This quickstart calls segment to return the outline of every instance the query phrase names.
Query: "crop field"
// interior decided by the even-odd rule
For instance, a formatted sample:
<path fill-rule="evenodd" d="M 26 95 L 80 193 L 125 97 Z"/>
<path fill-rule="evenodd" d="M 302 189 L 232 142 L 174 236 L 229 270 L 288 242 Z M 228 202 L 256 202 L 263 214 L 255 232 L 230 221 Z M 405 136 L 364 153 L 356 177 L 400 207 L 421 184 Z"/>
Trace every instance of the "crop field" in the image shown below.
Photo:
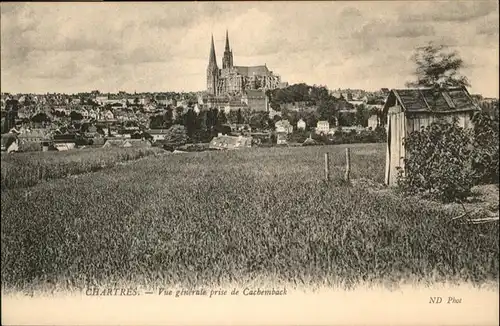
<path fill-rule="evenodd" d="M 356 186 L 348 187 L 335 181 L 344 173 L 344 146 L 319 146 L 314 147 L 250 149 L 224 152 L 203 152 L 151 157 L 72 178 L 56 179 L 27 188 L 8 189 L 1 193 L 1 276 L 3 288 L 19 291 L 49 287 L 80 289 L 89 286 L 131 283 L 139 286 L 170 285 L 218 285 L 261 278 L 294 284 L 350 288 L 360 283 L 396 284 L 406 282 L 431 284 L 435 282 L 470 282 L 477 285 L 498 281 L 499 259 L 498 227 L 491 225 L 463 225 L 450 222 L 451 216 L 446 211 L 397 196 L 381 195 Z M 352 178 L 383 182 L 385 157 L 384 144 L 351 145 Z M 323 155 L 330 152 L 332 181 L 328 184 L 323 181 Z"/>
<path fill-rule="evenodd" d="M 113 166 L 117 163 L 123 162 L 161 153 L 164 150 L 157 148 L 91 148 L 60 152 L 55 151 L 45 152 L 36 152 L 9 154 L 2 153 L 1 160 L 1 184 L 2 190 L 9 188 L 19 188 L 32 186 L 42 181 L 53 179 L 95 171 Z"/>

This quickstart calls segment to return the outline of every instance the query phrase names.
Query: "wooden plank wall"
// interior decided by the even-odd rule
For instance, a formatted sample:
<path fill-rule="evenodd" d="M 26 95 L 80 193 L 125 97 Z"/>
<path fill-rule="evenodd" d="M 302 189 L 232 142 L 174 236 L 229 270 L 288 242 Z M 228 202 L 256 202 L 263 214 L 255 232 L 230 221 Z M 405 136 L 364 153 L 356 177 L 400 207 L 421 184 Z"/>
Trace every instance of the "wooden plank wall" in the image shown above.
<path fill-rule="evenodd" d="M 421 127 L 426 127 L 433 123 L 433 122 L 438 120 L 440 116 L 435 115 L 427 113 L 421 113 L 415 114 L 407 117 L 406 124 L 408 134 L 413 131 L 420 131 Z M 454 113 L 441 116 L 441 117 L 446 119 L 447 121 L 452 122 L 453 117 L 456 116 L 458 119 L 458 123 L 460 127 L 467 128 L 471 128 L 472 126 L 469 112 L 458 112 Z"/>

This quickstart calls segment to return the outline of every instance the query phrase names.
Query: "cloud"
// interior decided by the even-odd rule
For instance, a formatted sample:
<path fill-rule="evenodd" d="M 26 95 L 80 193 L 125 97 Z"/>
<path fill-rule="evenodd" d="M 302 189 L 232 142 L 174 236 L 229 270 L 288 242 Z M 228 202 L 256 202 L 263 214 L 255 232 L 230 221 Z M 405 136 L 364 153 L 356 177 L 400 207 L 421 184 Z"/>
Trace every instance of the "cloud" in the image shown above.
<path fill-rule="evenodd" d="M 452 1 L 418 2 L 408 3 L 407 9 L 401 17 L 401 21 L 426 22 L 464 22 L 486 16 L 491 13 L 496 12 L 498 8 L 496 1 L 482 1 Z"/>
<path fill-rule="evenodd" d="M 49 6 L 38 3 L 1 3 L 1 83 L 14 91 L 65 91 L 97 89 L 104 91 L 129 90 L 203 90 L 205 86 L 205 72 L 208 61 L 211 33 L 214 35 L 218 64 L 222 63 L 226 29 L 228 29 L 235 65 L 266 64 L 286 81 L 325 84 L 332 88 L 345 87 L 401 87 L 411 76 L 413 65 L 409 59 L 414 48 L 432 41 L 448 45 L 459 52 L 468 66 L 466 71 L 474 87 L 482 87 L 485 93 L 499 94 L 491 79 L 498 79 L 498 16 L 498 6 L 494 1 L 412 2 L 290 2 L 285 6 L 280 2 L 247 2 L 97 3 L 56 3 Z"/>

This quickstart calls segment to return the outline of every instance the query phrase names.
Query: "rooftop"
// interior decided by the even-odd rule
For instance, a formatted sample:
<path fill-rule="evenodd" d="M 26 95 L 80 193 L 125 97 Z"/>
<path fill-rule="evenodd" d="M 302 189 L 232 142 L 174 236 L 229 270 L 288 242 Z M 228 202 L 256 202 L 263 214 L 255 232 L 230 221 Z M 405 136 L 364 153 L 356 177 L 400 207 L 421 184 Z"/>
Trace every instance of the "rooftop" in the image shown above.
<path fill-rule="evenodd" d="M 444 89 L 428 88 L 392 89 L 389 94 L 384 106 L 384 113 L 391 107 L 394 106 L 397 100 L 402 106 L 404 111 L 411 112 L 436 112 L 471 111 L 479 109 L 475 102 L 468 92 L 465 87 L 453 87 Z"/>

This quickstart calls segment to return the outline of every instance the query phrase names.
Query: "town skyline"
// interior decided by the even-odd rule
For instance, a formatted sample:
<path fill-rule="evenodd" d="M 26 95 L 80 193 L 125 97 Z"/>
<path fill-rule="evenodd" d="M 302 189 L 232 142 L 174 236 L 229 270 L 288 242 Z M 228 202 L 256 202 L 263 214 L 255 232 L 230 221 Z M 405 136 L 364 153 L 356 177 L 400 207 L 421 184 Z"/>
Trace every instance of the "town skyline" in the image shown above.
<path fill-rule="evenodd" d="M 459 53 L 466 65 L 462 71 L 471 81 L 471 93 L 478 93 L 488 97 L 498 97 L 498 5 L 495 1 L 403 2 L 295 2 L 286 5 L 271 3 L 121 3 L 57 3 L 48 5 L 41 3 L 1 3 L 1 65 L 2 92 L 17 93 L 77 93 L 98 90 L 104 93 L 165 91 L 180 92 L 197 92 L 205 90 L 211 36 L 213 33 L 218 65 L 222 64 L 220 53 L 224 50 L 225 30 L 229 30 L 235 65 L 250 65 L 265 64 L 291 84 L 302 83 L 323 85 L 331 89 L 361 89 L 372 91 L 382 88 L 402 88 L 405 82 L 412 80 L 414 67 L 410 59 L 414 48 L 430 41 L 448 46 Z"/>

